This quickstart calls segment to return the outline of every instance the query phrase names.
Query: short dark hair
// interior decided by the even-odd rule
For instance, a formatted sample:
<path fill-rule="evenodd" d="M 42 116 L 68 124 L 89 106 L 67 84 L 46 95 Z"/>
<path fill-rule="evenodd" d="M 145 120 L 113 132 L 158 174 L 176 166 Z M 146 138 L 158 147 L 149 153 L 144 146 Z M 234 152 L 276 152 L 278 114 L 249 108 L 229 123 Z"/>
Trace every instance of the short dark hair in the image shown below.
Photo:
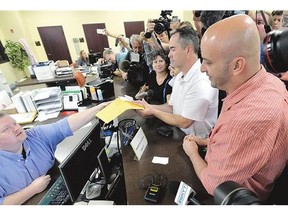
<path fill-rule="evenodd" d="M 153 50 L 150 55 L 150 56 L 153 61 L 157 56 L 160 56 L 164 61 L 165 59 L 166 64 L 168 64 L 169 66 L 170 62 L 170 58 L 169 60 L 168 56 L 164 51 L 160 50 Z"/>
<path fill-rule="evenodd" d="M 276 16 L 282 16 L 283 15 L 283 11 L 281 10 L 274 10 L 273 12 L 272 10 L 272 14 L 271 12 L 272 16 L 278 15 Z"/>
<path fill-rule="evenodd" d="M 197 31 L 192 28 L 188 26 L 185 26 L 185 27 L 174 29 L 176 30 L 172 31 L 171 36 L 177 33 L 179 33 L 179 42 L 183 48 L 185 48 L 189 45 L 192 45 L 195 53 L 198 55 L 200 46 L 200 41 L 199 36 Z"/>
<path fill-rule="evenodd" d="M 166 71 L 169 71 L 170 59 L 169 59 L 167 54 L 164 51 L 160 50 L 153 50 L 153 51 L 149 53 L 149 57 L 152 61 L 158 56 L 159 56 L 165 61 L 166 65 Z"/>

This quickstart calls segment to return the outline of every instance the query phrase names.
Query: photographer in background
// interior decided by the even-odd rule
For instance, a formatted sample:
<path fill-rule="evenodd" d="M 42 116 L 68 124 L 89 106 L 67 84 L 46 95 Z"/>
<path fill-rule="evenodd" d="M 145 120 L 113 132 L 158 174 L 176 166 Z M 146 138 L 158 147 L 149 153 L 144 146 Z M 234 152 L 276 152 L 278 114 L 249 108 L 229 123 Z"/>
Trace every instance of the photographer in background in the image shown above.
<path fill-rule="evenodd" d="M 144 51 L 143 44 L 143 40 L 141 36 L 137 34 L 133 34 L 130 38 L 130 44 L 132 49 L 128 52 L 126 56 L 124 62 L 123 60 L 119 66 L 122 77 L 124 79 L 138 88 L 146 83 L 148 78 L 149 72 L 149 67 L 147 63 L 146 58 Z"/>
<path fill-rule="evenodd" d="M 103 52 L 103 58 L 104 62 L 110 62 L 115 65 L 115 70 L 113 72 L 114 75 L 122 77 L 120 76 L 122 76 L 120 70 L 119 72 L 120 65 L 123 60 L 125 60 L 125 58 L 127 54 L 123 52 L 116 53 L 111 49 L 105 49 Z"/>
<path fill-rule="evenodd" d="M 283 12 L 282 10 L 274 10 L 274 12 L 273 10 L 271 14 L 272 16 L 272 29 L 274 30 L 278 30 L 282 28 Z"/>
<path fill-rule="evenodd" d="M 147 24 L 147 29 L 145 34 L 143 35 L 146 37 L 147 37 L 149 43 L 153 50 L 161 50 L 167 53 L 169 52 L 169 38 L 168 31 L 166 30 L 160 33 L 159 34 L 155 33 L 154 29 L 156 24 L 152 19 L 148 19 Z M 170 28 L 169 30 L 171 30 Z M 147 35 L 148 33 L 148 37 Z"/>

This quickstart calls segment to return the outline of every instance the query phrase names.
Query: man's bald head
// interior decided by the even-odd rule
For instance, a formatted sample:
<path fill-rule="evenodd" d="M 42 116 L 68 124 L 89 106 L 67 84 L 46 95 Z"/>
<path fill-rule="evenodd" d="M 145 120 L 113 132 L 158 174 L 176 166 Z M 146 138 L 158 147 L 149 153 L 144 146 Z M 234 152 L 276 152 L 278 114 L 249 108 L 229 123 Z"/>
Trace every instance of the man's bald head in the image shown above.
<path fill-rule="evenodd" d="M 215 46 L 221 56 L 229 59 L 239 56 L 243 56 L 247 60 L 251 60 L 255 66 L 256 60 L 260 62 L 260 40 L 257 28 L 254 21 L 251 17 L 247 15 L 242 14 L 240 15 L 236 15 L 222 20 L 209 27 L 203 36 L 202 40 L 206 40 L 207 44 L 208 42 L 210 46 Z M 250 58 L 255 57 L 252 59 Z"/>
<path fill-rule="evenodd" d="M 203 60 L 201 70 L 206 72 L 210 78 L 213 86 L 226 91 L 231 92 L 244 83 L 260 70 L 260 41 L 258 31 L 254 21 L 250 16 L 242 14 L 240 15 L 235 15 L 217 22 L 208 28 L 202 38 L 201 43 L 201 52 Z"/>

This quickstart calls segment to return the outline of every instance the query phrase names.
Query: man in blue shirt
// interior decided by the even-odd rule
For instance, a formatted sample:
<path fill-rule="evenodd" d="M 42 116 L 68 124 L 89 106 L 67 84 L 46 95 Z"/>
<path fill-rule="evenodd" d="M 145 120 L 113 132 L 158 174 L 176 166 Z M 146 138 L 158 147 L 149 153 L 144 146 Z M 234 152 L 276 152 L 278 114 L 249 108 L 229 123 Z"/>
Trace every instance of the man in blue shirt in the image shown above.
<path fill-rule="evenodd" d="M 0 204 L 21 204 L 23 203 L 33 196 L 43 191 L 47 186 L 51 179 L 50 175 L 46 175 L 47 171 L 52 167 L 55 161 L 54 154 L 58 144 L 67 137 L 73 135 L 74 132 L 95 118 L 95 114 L 109 104 L 111 102 L 106 102 L 98 105 L 85 111 L 71 115 L 55 123 L 37 126 L 25 132 L 19 124 L 11 117 L 3 113 L 0 113 L 0 174 Z"/>

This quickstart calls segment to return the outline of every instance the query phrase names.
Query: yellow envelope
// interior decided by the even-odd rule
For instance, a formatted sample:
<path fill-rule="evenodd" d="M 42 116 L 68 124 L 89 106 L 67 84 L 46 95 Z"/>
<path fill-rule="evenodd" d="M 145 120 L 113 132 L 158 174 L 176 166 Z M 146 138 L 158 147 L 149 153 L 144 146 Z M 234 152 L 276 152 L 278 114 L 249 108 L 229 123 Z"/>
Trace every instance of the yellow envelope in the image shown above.
<path fill-rule="evenodd" d="M 97 113 L 96 116 L 97 117 L 106 123 L 108 123 L 114 119 L 127 110 L 132 109 L 144 109 L 144 107 L 142 106 L 129 101 L 123 100 L 122 100 L 119 98 L 117 98 L 106 107 Z"/>

